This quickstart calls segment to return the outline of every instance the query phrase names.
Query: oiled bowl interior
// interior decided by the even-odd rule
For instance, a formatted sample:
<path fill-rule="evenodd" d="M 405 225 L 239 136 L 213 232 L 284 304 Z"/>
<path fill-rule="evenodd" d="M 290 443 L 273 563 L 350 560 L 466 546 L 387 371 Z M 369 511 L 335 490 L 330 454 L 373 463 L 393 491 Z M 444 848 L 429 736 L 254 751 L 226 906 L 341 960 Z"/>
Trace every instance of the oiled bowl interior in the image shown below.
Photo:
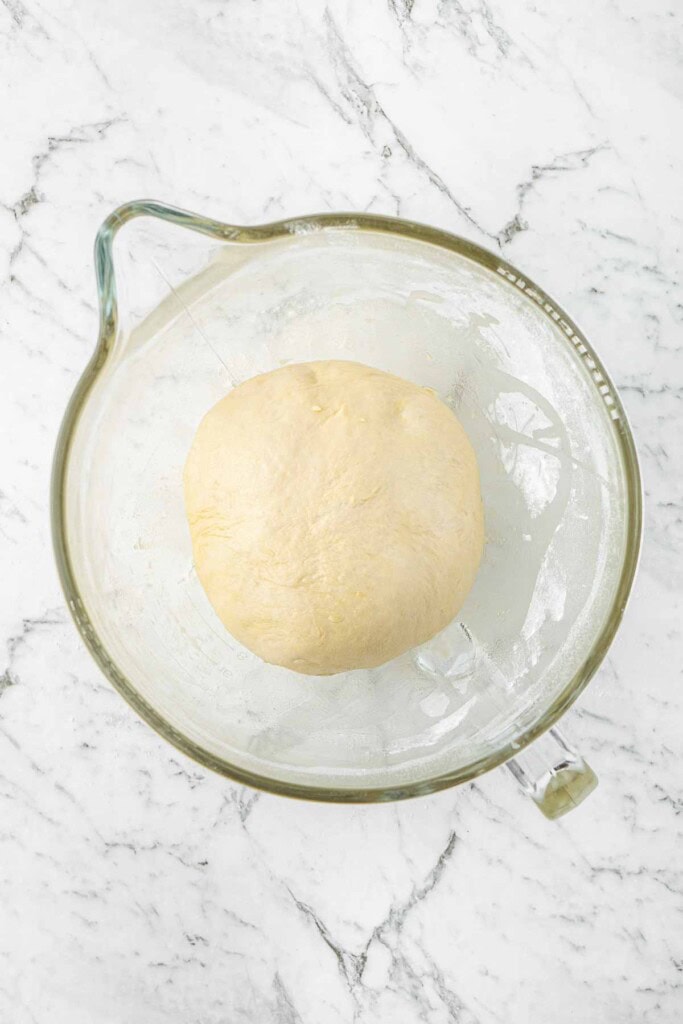
<path fill-rule="evenodd" d="M 610 391 L 559 317 L 506 275 L 460 254 L 418 241 L 369 231 L 333 229 L 299 233 L 278 241 L 215 247 L 204 270 L 172 289 L 152 314 L 130 328 L 123 316 L 120 335 L 82 410 L 69 457 L 65 491 L 66 531 L 73 572 L 92 627 L 117 669 L 164 721 L 203 752 L 247 772 L 281 783 L 343 789 L 411 786 L 472 765 L 510 743 L 545 715 L 590 657 L 614 603 L 626 549 L 625 469 L 617 438 L 618 417 Z M 182 468 L 200 417 L 236 382 L 287 363 L 327 358 L 357 360 L 436 389 L 464 423 L 478 454 L 486 518 L 487 544 L 478 580 L 459 618 L 435 641 L 375 670 L 314 679 L 265 664 L 234 641 L 219 622 L 195 575 L 182 495 Z M 135 281 L 122 282 L 122 293 L 135 293 Z"/>

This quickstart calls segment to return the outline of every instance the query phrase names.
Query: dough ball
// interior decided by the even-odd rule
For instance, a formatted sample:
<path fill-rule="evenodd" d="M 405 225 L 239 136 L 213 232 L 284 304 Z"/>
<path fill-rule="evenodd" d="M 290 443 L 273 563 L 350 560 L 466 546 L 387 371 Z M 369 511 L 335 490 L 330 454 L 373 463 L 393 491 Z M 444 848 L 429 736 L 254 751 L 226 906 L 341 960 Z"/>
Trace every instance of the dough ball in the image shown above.
<path fill-rule="evenodd" d="M 322 361 L 285 367 L 245 381 L 214 406 L 200 423 L 184 469 L 185 499 L 197 574 L 218 616 L 234 637 L 264 660 L 303 673 L 321 675 L 377 666 L 430 639 L 455 617 L 472 585 L 482 554 L 484 531 L 478 471 L 474 453 L 460 422 L 434 392 L 372 368 L 346 361 Z"/>

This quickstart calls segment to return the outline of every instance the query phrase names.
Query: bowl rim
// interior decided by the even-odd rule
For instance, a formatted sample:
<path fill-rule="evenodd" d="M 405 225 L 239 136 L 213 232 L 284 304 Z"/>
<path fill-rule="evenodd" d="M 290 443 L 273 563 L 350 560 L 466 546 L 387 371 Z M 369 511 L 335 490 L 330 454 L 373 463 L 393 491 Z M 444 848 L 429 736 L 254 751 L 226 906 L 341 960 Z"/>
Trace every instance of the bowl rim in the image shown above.
<path fill-rule="evenodd" d="M 603 364 L 578 326 L 545 291 L 500 256 L 466 239 L 437 228 L 400 218 L 364 213 L 326 213 L 301 216 L 253 226 L 231 225 L 151 200 L 137 200 L 120 205 L 105 220 L 97 233 L 94 252 L 99 306 L 99 331 L 96 347 L 72 393 L 59 430 L 54 454 L 50 494 L 52 540 L 59 577 L 69 610 L 88 650 L 108 680 L 148 725 L 171 744 L 198 763 L 238 783 L 280 795 L 317 801 L 344 803 L 376 803 L 423 795 L 467 782 L 509 760 L 554 725 L 581 694 L 601 664 L 618 630 L 631 592 L 639 558 L 642 534 L 642 485 L 636 448 L 628 419 L 618 393 Z M 588 366 L 598 394 L 608 407 L 625 473 L 627 515 L 625 556 L 614 598 L 601 629 L 582 664 L 539 719 L 508 743 L 466 766 L 409 784 L 375 787 L 331 787 L 288 782 L 243 769 L 201 747 L 165 719 L 135 688 L 113 661 L 99 637 L 81 597 L 69 550 L 66 528 L 66 473 L 75 431 L 92 386 L 104 366 L 116 338 L 118 323 L 113 241 L 120 228 L 130 220 L 143 216 L 156 218 L 229 243 L 249 243 L 269 241 L 313 230 L 347 229 L 397 235 L 445 249 L 465 257 L 495 273 L 526 294 L 562 330 L 569 346 L 575 348 Z"/>

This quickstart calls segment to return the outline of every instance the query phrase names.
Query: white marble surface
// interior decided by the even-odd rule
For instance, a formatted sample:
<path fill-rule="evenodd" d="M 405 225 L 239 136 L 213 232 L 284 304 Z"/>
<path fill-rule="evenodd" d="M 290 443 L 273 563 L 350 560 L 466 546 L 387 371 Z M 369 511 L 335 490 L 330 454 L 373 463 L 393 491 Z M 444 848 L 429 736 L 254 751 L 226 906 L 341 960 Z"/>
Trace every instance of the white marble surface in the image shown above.
<path fill-rule="evenodd" d="M 3 0 L 0 4 L 0 468 L 0 1020 L 9 1024 L 230 1024 L 234 1022 L 458 1024 L 677 1024 L 683 1017 L 683 680 L 681 676 L 683 304 L 680 245 L 683 216 L 683 13 L 674 0 L 547 0 L 331 0 L 254 0 Z M 114 205 L 143 195 L 247 223 L 315 210 L 370 209 L 434 223 L 493 247 L 549 289 L 579 320 L 621 386 L 639 444 L 645 479 L 647 527 L 640 577 L 622 631 L 596 680 L 566 721 L 601 776 L 601 787 L 581 809 L 558 824 L 547 823 L 501 771 L 435 797 L 393 806 L 350 808 L 301 804 L 242 790 L 186 761 L 145 727 L 98 673 L 67 616 L 52 561 L 48 522 L 48 479 L 53 442 L 63 407 L 95 343 L 96 317 L 91 250 L 95 229 Z"/>

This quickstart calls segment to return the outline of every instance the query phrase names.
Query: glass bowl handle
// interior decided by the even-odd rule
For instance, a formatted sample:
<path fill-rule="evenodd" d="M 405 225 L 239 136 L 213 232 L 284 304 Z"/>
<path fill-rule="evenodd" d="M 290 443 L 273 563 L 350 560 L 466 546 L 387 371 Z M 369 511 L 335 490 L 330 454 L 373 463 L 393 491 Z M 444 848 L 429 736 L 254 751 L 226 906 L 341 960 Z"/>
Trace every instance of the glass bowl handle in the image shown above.
<path fill-rule="evenodd" d="M 506 762 L 506 766 L 522 787 L 532 798 L 545 816 L 552 820 L 559 818 L 579 805 L 597 787 L 598 779 L 591 767 L 571 745 L 557 728 L 553 727 L 513 759 Z"/>

